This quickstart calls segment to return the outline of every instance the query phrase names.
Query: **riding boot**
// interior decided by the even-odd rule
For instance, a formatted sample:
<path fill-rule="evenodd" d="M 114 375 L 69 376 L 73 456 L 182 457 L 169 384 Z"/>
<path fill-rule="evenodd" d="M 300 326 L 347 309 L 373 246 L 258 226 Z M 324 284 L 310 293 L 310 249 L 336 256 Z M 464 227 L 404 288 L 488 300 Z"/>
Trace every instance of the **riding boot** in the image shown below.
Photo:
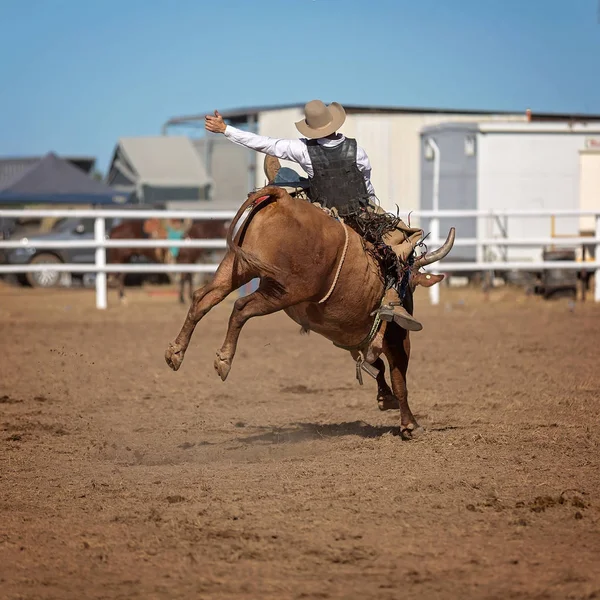
<path fill-rule="evenodd" d="M 383 299 L 382 305 L 377 311 L 381 319 L 389 322 L 393 321 L 402 328 L 409 331 L 419 331 L 423 328 L 422 324 L 413 317 L 402 305 L 398 293 L 394 288 L 390 288 L 386 293 Z"/>
<path fill-rule="evenodd" d="M 393 287 L 386 292 L 384 297 L 382 306 L 379 312 L 382 319 L 388 321 L 393 321 L 398 325 L 403 328 L 410 331 L 419 331 L 423 328 L 422 324 L 413 317 L 403 306 L 397 291 Z M 413 229 L 411 233 L 401 242 L 393 245 L 391 247 L 401 263 L 406 264 L 410 255 L 413 253 L 415 248 L 423 234 L 422 230 Z"/>

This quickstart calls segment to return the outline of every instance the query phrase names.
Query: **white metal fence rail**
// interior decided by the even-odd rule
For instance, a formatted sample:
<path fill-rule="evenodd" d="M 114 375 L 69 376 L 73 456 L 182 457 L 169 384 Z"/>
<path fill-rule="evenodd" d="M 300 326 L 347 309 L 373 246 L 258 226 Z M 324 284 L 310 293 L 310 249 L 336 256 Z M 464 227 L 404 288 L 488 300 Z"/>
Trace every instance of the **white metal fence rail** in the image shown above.
<path fill-rule="evenodd" d="M 180 273 L 215 272 L 218 264 L 106 264 L 106 252 L 107 248 L 191 248 L 222 249 L 226 247 L 225 239 L 195 240 L 161 240 L 157 239 L 135 240 L 107 240 L 106 219 L 190 219 L 196 221 L 220 219 L 232 219 L 236 213 L 231 211 L 213 211 L 85 210 L 0 210 L 0 217 L 9 218 L 36 217 L 77 218 L 94 219 L 94 240 L 32 241 L 25 237 L 20 240 L 0 240 L 0 251 L 18 248 L 53 249 L 82 248 L 95 248 L 95 260 L 94 264 L 0 264 L 0 273 L 16 273 L 54 271 L 74 273 L 96 273 L 96 307 L 104 310 L 107 305 L 106 273 Z M 430 228 L 433 233 L 439 233 L 439 220 L 448 218 L 459 220 L 463 218 L 494 219 L 501 217 L 523 218 L 542 217 L 595 217 L 595 237 L 572 236 L 527 238 L 498 237 L 457 238 L 454 245 L 458 247 L 467 246 L 483 249 L 494 246 L 501 247 L 585 246 L 594 248 L 594 260 L 589 262 L 567 261 L 491 261 L 479 260 L 463 262 L 442 261 L 435 264 L 435 270 L 444 273 L 478 271 L 541 271 L 550 269 L 595 271 L 594 299 L 600 303 L 600 211 L 550 210 L 500 210 L 488 211 L 466 210 L 416 211 L 410 214 L 414 217 L 430 219 Z M 430 248 L 438 247 L 444 241 L 431 235 L 426 241 Z M 434 304 L 439 303 L 439 286 L 434 286 L 430 289 L 431 299 Z"/>

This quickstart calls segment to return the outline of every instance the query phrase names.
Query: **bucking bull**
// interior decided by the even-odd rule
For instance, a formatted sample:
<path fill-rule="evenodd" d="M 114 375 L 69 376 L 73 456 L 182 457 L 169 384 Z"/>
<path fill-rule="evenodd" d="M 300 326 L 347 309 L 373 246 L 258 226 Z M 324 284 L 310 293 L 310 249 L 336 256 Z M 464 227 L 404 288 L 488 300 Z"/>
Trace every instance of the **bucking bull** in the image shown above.
<path fill-rule="evenodd" d="M 235 301 L 224 343 L 217 352 L 214 367 L 223 381 L 227 378 L 234 358 L 241 329 L 250 318 L 283 310 L 306 332 L 313 331 L 329 339 L 337 346 L 350 351 L 357 364 L 357 377 L 361 380 L 363 369 L 376 377 L 378 406 L 381 410 L 400 409 L 400 433 L 407 438 L 418 425 L 408 405 L 406 377 L 410 353 L 409 333 L 392 322 L 380 321 L 374 313 L 379 307 L 385 292 L 384 274 L 371 245 L 348 226 L 307 201 L 293 198 L 282 187 L 268 186 L 250 195 L 239 209 L 228 230 L 227 251 L 211 282 L 194 292 L 192 302 L 182 328 L 165 353 L 166 362 L 175 372 L 180 368 L 196 325 L 215 306 L 233 291 L 255 278 L 261 279 L 257 291 Z M 418 269 L 441 259 L 449 253 L 454 241 L 454 229 L 451 229 L 447 239 L 441 248 L 416 258 L 410 267 L 405 307 L 412 314 L 414 289 L 419 284 L 428 287 L 442 280 L 444 275 L 425 274 Z M 387 358 L 390 370 L 391 388 L 386 381 L 382 353 Z"/>

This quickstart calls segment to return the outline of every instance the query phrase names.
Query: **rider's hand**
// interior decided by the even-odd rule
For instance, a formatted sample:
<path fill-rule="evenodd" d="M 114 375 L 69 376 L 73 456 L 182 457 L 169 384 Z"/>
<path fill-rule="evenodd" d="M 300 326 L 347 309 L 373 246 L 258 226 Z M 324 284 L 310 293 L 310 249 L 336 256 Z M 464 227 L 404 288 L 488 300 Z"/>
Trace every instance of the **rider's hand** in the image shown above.
<path fill-rule="evenodd" d="M 205 129 L 211 132 L 216 133 L 225 133 L 226 125 L 222 117 L 216 109 L 214 112 L 214 116 L 208 115 L 205 118 Z"/>

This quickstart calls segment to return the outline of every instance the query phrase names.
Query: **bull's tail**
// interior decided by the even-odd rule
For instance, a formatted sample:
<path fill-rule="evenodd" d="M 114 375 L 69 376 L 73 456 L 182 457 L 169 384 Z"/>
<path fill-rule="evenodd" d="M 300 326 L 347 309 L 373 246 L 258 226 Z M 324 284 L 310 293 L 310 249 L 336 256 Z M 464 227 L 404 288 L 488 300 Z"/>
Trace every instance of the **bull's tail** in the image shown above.
<path fill-rule="evenodd" d="M 286 193 L 284 190 L 275 186 L 268 186 L 249 196 L 247 200 L 243 203 L 230 225 L 227 236 L 227 246 L 233 252 L 240 263 L 251 271 L 257 276 L 268 277 L 275 280 L 280 280 L 283 271 L 275 265 L 268 264 L 253 253 L 242 248 L 236 238 L 240 239 L 242 230 L 247 228 L 259 209 L 261 199 L 273 198 L 277 201 L 280 201 Z M 240 220 L 247 210 L 249 213 L 239 232 L 237 225 Z"/>

